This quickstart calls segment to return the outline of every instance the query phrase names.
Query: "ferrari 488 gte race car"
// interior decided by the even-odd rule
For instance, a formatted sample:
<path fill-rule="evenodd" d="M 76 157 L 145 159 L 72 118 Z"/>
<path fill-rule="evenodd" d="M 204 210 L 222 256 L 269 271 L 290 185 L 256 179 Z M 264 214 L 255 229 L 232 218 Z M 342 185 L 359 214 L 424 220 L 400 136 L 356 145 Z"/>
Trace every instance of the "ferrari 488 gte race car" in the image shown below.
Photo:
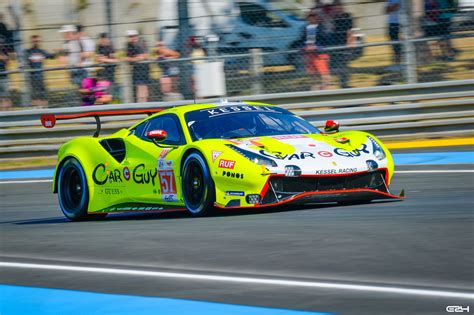
<path fill-rule="evenodd" d="M 67 116 L 43 115 L 41 119 L 44 127 L 54 127 L 56 120 L 90 116 L 96 116 L 98 130 L 94 136 L 76 138 L 60 146 L 52 190 L 58 194 L 60 207 L 67 218 L 75 220 L 104 216 L 108 213 L 131 211 L 144 212 L 186 210 L 197 216 L 219 209 L 268 207 L 287 204 L 310 204 L 322 202 L 368 202 L 372 200 L 398 198 L 390 193 L 388 189 L 395 165 L 387 148 L 375 136 L 359 131 L 339 132 L 337 122 L 328 121 L 323 133 L 307 121 L 284 109 L 266 104 L 243 102 L 224 103 L 220 104 L 198 104 L 176 107 L 160 111 L 129 128 L 104 137 L 99 137 L 100 126 L 99 113 L 92 113 Z"/>

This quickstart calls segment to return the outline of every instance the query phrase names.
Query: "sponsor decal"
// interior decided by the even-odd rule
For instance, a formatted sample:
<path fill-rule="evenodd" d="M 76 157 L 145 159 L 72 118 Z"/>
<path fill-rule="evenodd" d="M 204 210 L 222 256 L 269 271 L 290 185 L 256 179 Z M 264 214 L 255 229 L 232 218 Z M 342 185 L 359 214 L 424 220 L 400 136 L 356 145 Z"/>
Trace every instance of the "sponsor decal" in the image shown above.
<path fill-rule="evenodd" d="M 103 185 L 107 183 L 107 182 L 111 183 L 115 183 L 122 182 L 121 174 L 120 170 L 116 169 L 110 171 L 106 169 L 106 165 L 103 163 L 99 163 L 94 169 L 92 174 L 92 178 L 95 184 L 99 185 Z"/>
<path fill-rule="evenodd" d="M 271 136 L 271 138 L 278 140 L 294 139 L 307 138 L 305 135 L 280 135 L 278 136 Z"/>
<path fill-rule="evenodd" d="M 166 148 L 162 149 L 162 150 L 159 155 L 159 158 L 165 158 L 167 155 L 172 149 L 170 148 Z"/>
<path fill-rule="evenodd" d="M 362 147 L 360 149 L 356 149 L 351 151 L 348 151 L 341 149 L 338 148 L 334 149 L 334 153 L 338 154 L 337 155 L 350 158 L 357 157 L 361 156 L 362 153 L 369 154 L 371 154 L 370 153 L 367 148 L 367 145 L 363 144 L 362 143 Z"/>
<path fill-rule="evenodd" d="M 317 153 L 319 156 L 329 158 L 333 156 L 333 154 L 331 152 L 327 151 L 318 151 Z"/>
<path fill-rule="evenodd" d="M 304 152 L 294 153 L 290 155 L 284 155 L 283 156 L 281 152 L 272 152 L 272 155 L 264 151 L 266 150 L 260 150 L 259 153 L 267 157 L 273 158 L 274 159 L 287 160 L 291 160 L 295 159 L 297 160 L 309 158 L 315 159 L 315 157 L 313 153 L 309 152 Z"/>
<path fill-rule="evenodd" d="M 212 161 L 215 162 L 215 160 L 224 152 L 218 151 L 214 151 L 213 149 L 212 154 Z"/>
<path fill-rule="evenodd" d="M 334 169 L 318 170 L 314 173 L 317 175 L 323 175 L 340 174 L 355 173 L 359 170 L 356 168 L 343 168 L 339 169 Z"/>
<path fill-rule="evenodd" d="M 166 195 L 176 195 L 177 191 L 176 187 L 176 183 L 175 179 L 174 172 L 173 170 L 167 170 L 165 171 L 160 171 L 159 173 L 159 177 L 161 189 L 163 195 L 163 199 Z"/>
<path fill-rule="evenodd" d="M 242 191 L 226 191 L 225 194 L 229 196 L 240 196 L 242 197 L 246 194 Z"/>
<path fill-rule="evenodd" d="M 236 161 L 230 160 L 220 159 L 219 162 L 218 166 L 219 168 L 234 169 Z"/>
<path fill-rule="evenodd" d="M 145 165 L 143 164 L 139 164 L 133 169 L 132 174 L 133 181 L 138 184 L 147 184 L 151 183 L 154 187 L 156 181 L 155 181 L 158 172 L 157 169 L 145 169 Z"/>
<path fill-rule="evenodd" d="M 230 106 L 222 107 L 206 110 L 210 117 L 237 112 L 241 112 L 256 111 L 263 112 L 267 111 L 274 112 L 279 112 L 270 107 L 264 106 L 262 106 L 240 105 L 238 106 Z"/>
<path fill-rule="evenodd" d="M 243 179 L 244 177 L 244 175 L 240 173 L 236 173 L 227 171 L 223 171 L 222 174 L 222 176 L 225 176 L 231 178 Z"/>
<path fill-rule="evenodd" d="M 164 207 L 148 206 L 119 206 L 115 207 L 111 207 L 107 210 L 110 211 L 155 211 L 164 210 Z"/>
<path fill-rule="evenodd" d="M 177 194 L 165 194 L 167 195 L 163 195 L 163 201 L 168 202 L 176 202 L 178 201 Z"/>
<path fill-rule="evenodd" d="M 127 182 L 130 178 L 130 172 L 128 167 L 125 167 L 123 170 L 123 175 L 126 181 L 127 179 Z"/>
<path fill-rule="evenodd" d="M 111 195 L 119 195 L 123 193 L 124 192 L 120 189 L 116 188 L 103 188 L 105 189 L 101 189 L 100 194 Z"/>
<path fill-rule="evenodd" d="M 173 161 L 171 160 L 159 159 L 158 162 L 158 170 L 172 170 L 174 165 Z"/>
<path fill-rule="evenodd" d="M 339 138 L 335 138 L 334 140 L 339 143 L 345 143 L 351 141 L 347 138 L 343 137 Z"/>

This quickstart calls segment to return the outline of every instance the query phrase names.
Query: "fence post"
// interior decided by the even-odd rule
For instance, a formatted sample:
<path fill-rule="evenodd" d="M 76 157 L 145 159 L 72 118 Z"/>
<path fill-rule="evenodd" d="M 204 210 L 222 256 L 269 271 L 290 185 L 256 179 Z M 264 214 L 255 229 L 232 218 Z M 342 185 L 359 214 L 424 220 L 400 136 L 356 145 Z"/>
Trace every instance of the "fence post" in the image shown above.
<path fill-rule="evenodd" d="M 404 66 L 404 72 L 405 82 L 410 84 L 417 83 L 417 69 L 416 52 L 413 41 L 414 37 L 413 25 L 412 6 L 412 0 L 401 0 L 401 15 L 400 15 L 403 38 Z"/>
<path fill-rule="evenodd" d="M 133 83 L 131 77 L 131 67 L 129 63 L 127 62 L 120 62 L 120 67 L 122 75 L 123 80 L 122 81 L 123 87 L 122 92 L 123 90 L 123 100 L 121 100 L 125 103 L 132 103 L 134 102 L 133 93 Z"/>
<path fill-rule="evenodd" d="M 252 82 L 252 85 L 251 90 L 253 95 L 258 95 L 262 94 L 262 87 L 261 78 L 263 71 L 263 61 L 262 56 L 261 54 L 262 50 L 258 48 L 254 49 L 250 49 L 251 58 L 250 61 L 250 74 Z"/>

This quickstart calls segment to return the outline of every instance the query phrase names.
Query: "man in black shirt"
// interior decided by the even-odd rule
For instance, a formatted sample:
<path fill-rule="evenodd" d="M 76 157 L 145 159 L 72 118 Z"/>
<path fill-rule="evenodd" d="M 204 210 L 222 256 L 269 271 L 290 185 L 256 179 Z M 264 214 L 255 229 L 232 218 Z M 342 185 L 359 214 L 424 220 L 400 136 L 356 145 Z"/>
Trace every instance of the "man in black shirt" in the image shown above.
<path fill-rule="evenodd" d="M 54 55 L 40 48 L 41 38 L 39 35 L 34 35 L 31 37 L 32 47 L 25 51 L 25 57 L 30 69 L 33 70 L 30 74 L 30 80 L 32 96 L 32 105 L 40 107 L 47 106 L 48 104 L 46 93 L 46 88 L 44 82 L 43 63 L 45 59 L 53 59 Z"/>
<path fill-rule="evenodd" d="M 111 42 L 106 33 L 101 33 L 98 41 L 97 48 L 97 61 L 102 64 L 105 64 L 104 67 L 103 75 L 106 80 L 112 83 L 116 82 L 115 81 L 115 76 L 116 64 L 119 60 L 116 57 L 114 48 Z"/>
<path fill-rule="evenodd" d="M 350 71 L 347 64 L 350 60 L 351 51 L 347 48 L 353 44 L 352 35 L 353 22 L 350 14 L 344 11 L 343 4 L 337 0 L 333 4 L 332 13 L 334 29 L 330 41 L 332 46 L 336 46 L 345 47 L 345 49 L 332 50 L 331 54 L 330 63 L 331 72 L 339 77 L 341 88 L 348 88 L 350 87 L 348 83 Z"/>
<path fill-rule="evenodd" d="M 133 85 L 136 86 L 136 98 L 138 103 L 147 102 L 148 100 L 148 85 L 150 80 L 149 73 L 149 63 L 144 62 L 149 59 L 148 50 L 145 42 L 139 38 L 139 33 L 135 30 L 128 30 L 126 34 L 127 34 L 126 59 L 131 64 L 132 68 L 132 75 Z"/>

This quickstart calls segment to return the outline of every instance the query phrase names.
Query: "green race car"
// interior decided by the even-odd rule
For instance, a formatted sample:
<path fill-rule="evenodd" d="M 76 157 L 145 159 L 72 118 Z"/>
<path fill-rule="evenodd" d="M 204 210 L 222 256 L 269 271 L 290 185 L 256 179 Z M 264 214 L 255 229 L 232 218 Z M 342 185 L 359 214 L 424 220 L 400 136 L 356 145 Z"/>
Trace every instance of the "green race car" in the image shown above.
<path fill-rule="evenodd" d="M 223 103 L 219 104 L 199 104 L 176 107 L 160 111 L 129 128 L 104 137 L 99 137 L 100 125 L 99 115 L 108 113 L 95 112 L 65 116 L 43 115 L 41 119 L 44 127 L 53 127 L 57 119 L 67 119 L 88 116 L 96 117 L 98 129 L 94 136 L 76 138 L 60 146 L 52 190 L 58 194 L 59 204 L 65 216 L 72 220 L 102 217 L 109 213 L 126 212 L 160 212 L 186 210 L 197 216 L 204 215 L 216 209 L 266 207 L 287 204 L 309 204 L 321 202 L 368 202 L 372 200 L 398 198 L 390 193 L 388 188 L 394 171 L 393 159 L 387 149 L 375 136 L 359 131 L 339 132 L 337 122 L 327 121 L 324 134 L 305 120 L 284 109 L 266 104 L 246 102 Z M 127 110 L 122 110 L 114 114 L 126 114 Z M 141 112 L 156 112 L 159 110 L 141 110 Z"/>

